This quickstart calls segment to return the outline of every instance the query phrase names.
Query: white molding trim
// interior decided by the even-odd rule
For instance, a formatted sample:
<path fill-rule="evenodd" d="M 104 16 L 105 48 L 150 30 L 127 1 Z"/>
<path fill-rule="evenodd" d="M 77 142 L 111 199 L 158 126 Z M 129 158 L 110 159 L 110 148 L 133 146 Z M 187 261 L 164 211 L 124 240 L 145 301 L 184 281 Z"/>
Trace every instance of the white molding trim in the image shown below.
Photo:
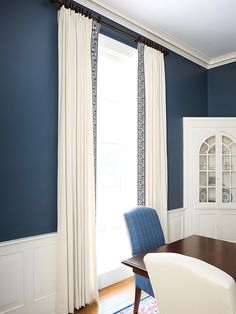
<path fill-rule="evenodd" d="M 177 208 L 175 209 L 169 209 L 167 213 L 168 215 L 169 216 L 175 213 L 182 212 L 186 211 L 186 208 Z"/>
<path fill-rule="evenodd" d="M 187 129 L 183 129 L 187 132 L 187 134 L 185 138 L 187 144 L 188 137 L 187 136 L 189 135 L 187 131 L 189 127 L 200 128 L 205 127 L 201 123 L 205 124 L 206 122 L 209 123 L 210 123 L 210 127 L 224 127 L 225 125 L 225 121 L 227 121 L 227 127 L 235 127 L 236 119 L 235 117 L 183 117 L 183 121 L 184 125 L 183 126 Z"/>
<path fill-rule="evenodd" d="M 56 233 L 36 236 L 4 242 L 0 243 L 0 314 L 8 313 L 9 314 L 42 314 L 40 313 L 56 314 L 55 304 L 56 300 Z"/>
<path fill-rule="evenodd" d="M 54 236 L 56 239 L 57 234 L 58 233 L 54 232 L 52 233 L 51 233 L 39 235 L 29 237 L 21 238 L 13 240 L 0 242 L 0 250 L 3 247 L 11 245 L 15 245 L 27 242 L 38 240 L 36 241 L 41 240 L 49 238 L 53 238 Z"/>
<path fill-rule="evenodd" d="M 234 52 L 213 58 L 210 58 L 183 42 L 168 34 L 161 31 L 156 32 L 149 27 L 136 21 L 116 10 L 115 10 L 110 6 L 100 2 L 99 0 L 75 0 L 75 1 L 88 8 L 128 28 L 154 41 L 191 61 L 207 69 L 210 69 L 216 67 L 236 61 L 236 52 Z"/>
<path fill-rule="evenodd" d="M 113 270 L 104 274 L 98 276 L 98 288 L 99 290 L 118 282 L 133 276 L 133 272 L 131 268 L 129 268 L 126 266 L 121 266 L 120 268 Z"/>
<path fill-rule="evenodd" d="M 187 212 L 185 208 L 176 208 L 178 209 L 168 210 L 168 243 L 170 243 L 176 241 L 185 237 L 186 235 L 186 214 Z"/>
<path fill-rule="evenodd" d="M 231 63 L 236 61 L 236 51 L 235 51 L 231 53 L 230 53 L 214 58 L 211 59 L 209 63 L 208 69 L 214 68 L 220 66 Z"/>

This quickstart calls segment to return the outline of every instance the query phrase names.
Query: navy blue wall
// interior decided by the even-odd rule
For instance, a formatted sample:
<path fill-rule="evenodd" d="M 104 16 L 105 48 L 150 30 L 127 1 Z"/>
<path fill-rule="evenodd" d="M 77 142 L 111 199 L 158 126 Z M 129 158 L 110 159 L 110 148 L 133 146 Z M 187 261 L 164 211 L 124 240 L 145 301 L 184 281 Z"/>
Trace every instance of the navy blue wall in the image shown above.
<path fill-rule="evenodd" d="M 1 44 L 0 53 L 0 241 L 56 231 L 56 181 L 57 159 L 57 17 L 55 7 L 49 4 L 47 0 L 11 0 L 1 2 L 0 15 L 0 40 Z"/>
<path fill-rule="evenodd" d="M 207 116 L 207 70 L 204 68 L 172 52 L 167 56 L 165 57 L 166 79 L 167 122 L 168 142 L 168 196 L 169 194 L 168 208 L 173 209 L 183 207 L 183 126 L 183 117 L 196 117 Z"/>
<path fill-rule="evenodd" d="M 235 84 L 236 78 L 236 62 L 208 70 L 208 116 L 236 117 L 236 88 Z"/>
<path fill-rule="evenodd" d="M 0 57 L 0 189 L 0 241 L 46 233 L 56 231 L 56 198 L 57 148 L 57 14 L 56 7 L 49 4 L 47 0 L 14 0 L 2 2 L 0 13 L 0 38 L 1 42 Z M 170 51 L 166 59 L 167 114 L 168 132 L 169 201 L 169 209 L 183 207 L 183 148 L 182 117 L 187 116 L 207 116 L 207 75 L 206 70 L 190 61 Z M 102 27 L 102 33 L 113 37 L 117 37 L 106 29 Z M 118 39 L 134 46 L 134 43 L 119 35 Z"/>

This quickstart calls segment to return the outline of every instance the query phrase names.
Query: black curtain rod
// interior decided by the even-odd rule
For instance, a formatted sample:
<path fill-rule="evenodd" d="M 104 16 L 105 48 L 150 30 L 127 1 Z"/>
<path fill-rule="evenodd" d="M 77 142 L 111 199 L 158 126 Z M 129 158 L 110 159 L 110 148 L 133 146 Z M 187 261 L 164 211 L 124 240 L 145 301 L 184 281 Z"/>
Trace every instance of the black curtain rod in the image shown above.
<path fill-rule="evenodd" d="M 143 37 L 134 35 L 124 30 L 105 21 L 99 16 L 97 17 L 93 16 L 91 11 L 80 6 L 79 4 L 69 0 L 49 0 L 49 2 L 54 4 L 58 4 L 61 6 L 65 5 L 64 6 L 65 8 L 70 9 L 84 16 L 97 21 L 99 23 L 104 26 L 114 30 L 132 39 L 136 42 L 140 42 L 143 43 L 148 46 L 160 51 L 165 55 L 168 55 L 169 51 L 169 50 L 161 46 L 154 42 Z"/>

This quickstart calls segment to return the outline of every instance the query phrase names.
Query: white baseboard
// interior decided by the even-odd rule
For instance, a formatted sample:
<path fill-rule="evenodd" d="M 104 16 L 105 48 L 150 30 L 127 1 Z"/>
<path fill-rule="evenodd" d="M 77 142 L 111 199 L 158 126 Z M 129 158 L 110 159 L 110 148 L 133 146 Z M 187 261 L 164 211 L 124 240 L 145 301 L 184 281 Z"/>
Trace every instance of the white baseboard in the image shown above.
<path fill-rule="evenodd" d="M 104 274 L 98 276 L 98 288 L 99 290 L 106 287 L 125 279 L 129 278 L 129 277 L 133 276 L 133 274 L 132 269 L 126 266 L 121 266 L 120 268 L 116 269 Z"/>
<path fill-rule="evenodd" d="M 0 314 L 55 314 L 56 277 L 56 233 L 4 242 L 0 243 Z"/>
<path fill-rule="evenodd" d="M 179 209 L 169 210 L 168 213 L 168 243 L 170 243 L 176 241 L 185 237 L 186 231 L 186 209 L 182 208 L 177 208 Z"/>

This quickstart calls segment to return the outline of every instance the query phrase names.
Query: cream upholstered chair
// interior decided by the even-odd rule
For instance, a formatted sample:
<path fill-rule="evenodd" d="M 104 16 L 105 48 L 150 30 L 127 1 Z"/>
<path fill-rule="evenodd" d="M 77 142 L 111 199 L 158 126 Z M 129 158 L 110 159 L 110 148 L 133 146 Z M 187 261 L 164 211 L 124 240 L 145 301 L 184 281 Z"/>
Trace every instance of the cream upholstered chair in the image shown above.
<path fill-rule="evenodd" d="M 151 282 L 156 300 L 159 307 L 160 314 L 236 314 L 236 284 L 233 278 L 221 270 L 209 264 L 195 258 L 173 253 L 148 253 L 144 259 Z"/>

